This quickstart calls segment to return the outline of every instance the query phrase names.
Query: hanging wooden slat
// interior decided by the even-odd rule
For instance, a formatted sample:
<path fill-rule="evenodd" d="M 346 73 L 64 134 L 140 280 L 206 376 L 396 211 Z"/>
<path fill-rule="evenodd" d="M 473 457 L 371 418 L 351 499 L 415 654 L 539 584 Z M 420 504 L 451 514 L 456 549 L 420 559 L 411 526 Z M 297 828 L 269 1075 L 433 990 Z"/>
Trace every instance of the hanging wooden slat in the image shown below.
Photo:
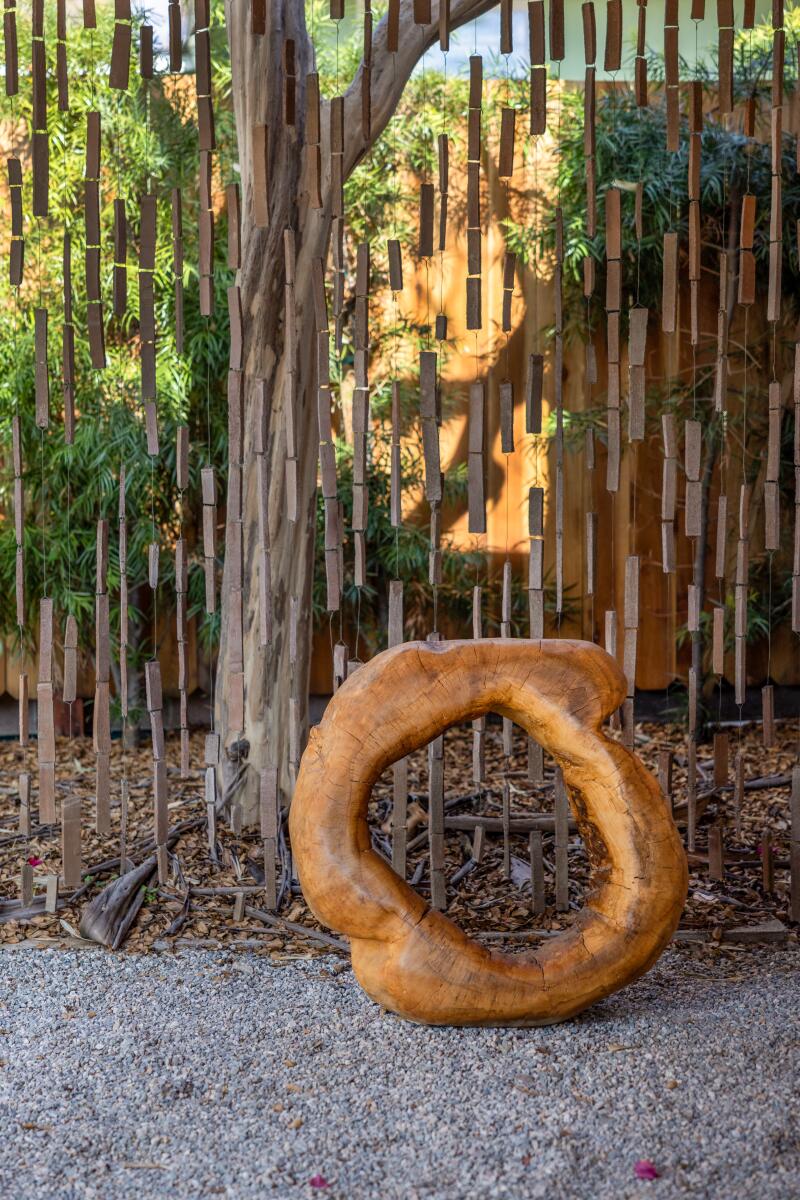
<path fill-rule="evenodd" d="M 363 46 L 361 80 L 361 133 L 365 144 L 370 144 L 372 133 L 372 97 L 371 93 L 372 77 L 373 19 L 371 8 L 371 0 L 365 0 L 365 5 L 363 31 Z"/>
<path fill-rule="evenodd" d="M 330 135 L 329 139 L 330 155 L 330 201 L 332 217 L 344 217 L 344 145 L 345 141 L 344 128 L 344 96 L 335 96 L 331 98 L 329 110 L 330 120 Z"/>
<path fill-rule="evenodd" d="M 86 247 L 85 252 L 88 338 L 92 366 L 96 369 L 104 369 L 106 364 L 104 325 L 101 286 L 101 238 L 100 215 L 101 208 L 100 185 L 101 155 L 101 119 L 99 111 L 87 112 L 86 136 L 85 185 L 84 194 Z"/>
<path fill-rule="evenodd" d="M 168 30 L 169 72 L 176 75 L 182 71 L 183 60 L 182 19 L 180 4 L 180 0 L 168 0 Z"/>
<path fill-rule="evenodd" d="M 128 89 L 132 40 L 131 7 L 130 0 L 115 0 L 115 18 L 112 42 L 109 76 L 109 88 L 126 91 Z"/>
<path fill-rule="evenodd" d="M 47 218 L 49 210 L 49 184 L 50 154 L 47 111 L 46 56 L 44 33 L 44 0 L 32 0 L 32 116 L 31 155 L 33 179 L 33 217 Z"/>
<path fill-rule="evenodd" d="M 646 0 L 637 0 L 637 8 L 638 16 L 636 49 L 634 61 L 634 92 L 636 105 L 641 108 L 648 105 L 647 45 L 646 30 L 646 17 L 647 11 Z"/>
<path fill-rule="evenodd" d="M 213 151 L 216 147 L 214 124 L 213 103 L 211 88 L 210 11 L 210 0 L 195 0 L 195 73 L 199 144 L 200 151 Z"/>
<path fill-rule="evenodd" d="M 620 350 L 619 327 L 621 303 L 621 258 L 622 236 L 621 213 L 621 191 L 611 186 L 606 192 L 605 205 L 606 247 L 606 296 L 605 300 L 608 374 L 607 400 L 608 448 L 606 489 L 611 493 L 619 491 L 620 475 L 619 415 L 620 403 Z"/>
<path fill-rule="evenodd" d="M 69 75 L 67 53 L 67 37 L 66 0 L 57 0 L 56 9 L 56 75 L 58 102 L 58 108 L 60 112 L 69 112 Z M 7 89 L 7 94 L 12 94 Z"/>
<path fill-rule="evenodd" d="M 55 786 L 55 740 L 52 661 L 53 641 L 53 600 L 48 598 L 42 598 L 39 608 L 39 671 L 37 689 L 37 753 L 39 784 L 39 824 L 53 826 L 57 821 Z"/>
<path fill-rule="evenodd" d="M 141 382 L 141 393 L 143 400 L 156 400 L 156 352 L 155 287 L 157 202 L 155 194 L 148 194 L 141 197 L 140 218 L 140 246 L 138 276 L 139 296 L 139 331 Z"/>
<path fill-rule="evenodd" d="M 531 879 L 531 890 L 532 896 L 531 905 L 532 911 L 536 916 L 545 912 L 545 889 L 543 843 L 541 832 L 532 831 L 529 835 L 529 852 Z"/>
<path fill-rule="evenodd" d="M 713 779 L 715 787 L 723 787 L 729 784 L 729 738 L 726 732 L 719 731 L 714 733 L 713 750 Z"/>
<path fill-rule="evenodd" d="M 294 231 L 287 227 L 284 231 L 284 355 L 286 362 L 286 372 L 284 386 L 284 426 L 286 450 L 285 469 L 286 518 L 293 523 L 297 521 L 298 511 L 298 439 L 297 412 L 297 352 L 295 278 L 295 246 Z M 264 447 L 263 453 L 267 454 L 267 428 L 260 421 L 256 429 Z"/>
<path fill-rule="evenodd" d="M 297 596 L 291 596 L 289 606 L 289 660 L 290 682 L 289 715 L 289 770 L 292 792 L 296 783 L 303 748 L 301 708 L 299 698 L 300 682 L 298 678 L 298 643 L 299 601 Z"/>
<path fill-rule="evenodd" d="M 647 330 L 649 311 L 643 307 L 637 306 L 629 309 L 629 440 L 633 442 L 645 440 L 645 394 L 646 384 L 645 365 Z"/>
<path fill-rule="evenodd" d="M 693 346 L 699 345 L 699 292 L 701 249 L 700 170 L 703 126 L 702 85 L 701 80 L 693 80 L 689 85 L 689 131 L 688 190 L 689 205 L 688 216 L 688 272 L 690 287 L 690 341 Z"/>
<path fill-rule="evenodd" d="M 783 251 L 782 165 L 783 143 L 782 138 L 785 48 L 784 9 L 782 0 L 774 0 L 772 17 L 773 33 L 771 108 L 771 197 L 769 239 L 769 270 L 767 304 L 767 321 L 776 323 L 781 319 L 781 290 Z"/>
<path fill-rule="evenodd" d="M 123 462 L 120 467 L 118 489 L 118 544 L 119 566 L 119 650 L 118 655 L 120 680 L 119 699 L 123 724 L 128 716 L 128 639 L 129 635 L 128 614 L 127 532 L 126 505 L 126 470 Z"/>
<path fill-rule="evenodd" d="M 791 625 L 793 633 L 800 631 L 800 342 L 796 342 L 794 354 L 793 399 L 794 432 L 793 445 L 793 462 L 795 481 L 794 510 L 792 586 Z"/>
<path fill-rule="evenodd" d="M 48 342 L 48 313 L 46 308 L 36 307 L 34 311 L 34 346 L 35 368 L 35 417 L 37 428 L 46 429 L 49 425 L 49 406 L 50 402 L 47 352 Z"/>
<path fill-rule="evenodd" d="M 563 60 L 565 56 L 565 32 L 564 9 L 564 0 L 550 0 L 549 19 L 549 38 L 550 58 L 555 61 Z"/>
<path fill-rule="evenodd" d="M 775 725 L 774 694 L 773 684 L 768 683 L 762 687 L 762 725 L 763 743 L 766 748 L 772 748 L 776 746 Z"/>
<path fill-rule="evenodd" d="M 108 836 L 111 828 L 110 803 L 110 763 L 111 741 L 110 718 L 110 640 L 109 596 L 107 586 L 109 551 L 109 526 L 106 518 L 97 521 L 96 550 L 95 639 L 95 689 L 93 735 L 96 761 L 95 802 L 95 832 L 101 836 Z"/>
<path fill-rule="evenodd" d="M 612 75 L 621 69 L 622 50 L 622 0 L 607 0 L 606 11 L 606 36 L 604 62 L 604 70 Z"/>
<path fill-rule="evenodd" d="M 63 703 L 70 704 L 77 699 L 77 661 L 78 631 L 76 618 L 71 614 L 67 616 L 64 637 L 64 658 L 62 696 Z"/>
<path fill-rule="evenodd" d="M 5 0 L 4 9 L 4 41 L 5 55 L 4 59 L 5 71 L 5 93 L 8 97 L 17 96 L 19 89 L 18 54 L 18 43 L 16 17 L 17 13 L 16 0 Z"/>
<path fill-rule="evenodd" d="M 437 144 L 438 154 L 438 178 L 440 198 L 440 203 L 438 233 L 438 249 L 441 253 L 446 249 L 449 182 L 449 139 L 447 134 L 438 134 Z"/>
<path fill-rule="evenodd" d="M 486 717 L 482 716 L 472 720 L 473 737 L 472 742 L 472 753 L 473 781 L 478 788 L 484 782 L 486 773 L 485 746 Z M 482 619 L 482 587 L 475 585 L 472 590 L 472 630 L 473 638 L 479 639 L 483 636 Z"/>
<path fill-rule="evenodd" d="M 668 749 L 661 749 L 658 755 L 658 779 L 659 785 L 664 796 L 668 803 L 670 811 L 672 811 L 673 785 L 673 752 Z"/>
<path fill-rule="evenodd" d="M 514 160 L 516 109 L 509 107 L 503 107 L 501 114 L 501 124 L 498 166 L 498 177 L 509 179 L 514 173 Z"/>
<path fill-rule="evenodd" d="M 529 53 L 531 66 L 530 81 L 530 136 L 544 135 L 547 125 L 546 97 L 547 79 L 547 67 L 545 59 L 545 33 L 544 0 L 532 0 L 528 5 L 529 33 Z"/>
<path fill-rule="evenodd" d="M 513 0 L 501 0 L 500 7 L 500 54 L 505 56 L 513 53 Z"/>
<path fill-rule="evenodd" d="M 312 283 L 317 334 L 317 402 L 320 470 L 325 517 L 326 606 L 329 612 L 338 611 L 341 600 L 342 576 L 342 533 L 338 495 L 335 453 L 331 416 L 330 355 L 327 303 L 325 291 L 324 262 L 318 258 L 312 261 Z"/>
<path fill-rule="evenodd" d="M 269 911 L 275 911 L 277 907 L 277 887 L 276 860 L 278 845 L 279 820 L 278 785 L 278 771 L 276 766 L 268 766 L 260 771 L 259 784 L 260 830 L 263 852 L 264 880 L 264 906 Z"/>
<path fill-rule="evenodd" d="M 397 528 L 403 524 L 403 480 L 401 454 L 401 436 L 402 432 L 401 409 L 401 394 L 397 380 L 392 379 L 392 409 L 391 416 L 392 424 L 390 498 L 390 520 L 393 528 Z"/>
<path fill-rule="evenodd" d="M 226 190 L 227 234 L 227 264 L 230 269 L 235 270 L 241 266 L 241 214 L 239 184 L 234 182 L 227 185 Z"/>
<path fill-rule="evenodd" d="M 567 912 L 569 907 L 568 851 L 569 847 L 569 803 L 561 769 L 555 767 L 554 779 L 555 837 L 554 842 L 556 906 L 556 912 Z"/>
<path fill-rule="evenodd" d="M 23 277 L 24 261 L 24 245 L 23 182 L 21 160 L 12 156 L 7 159 L 8 180 L 11 210 L 11 239 L 9 257 L 9 283 L 12 288 L 21 286 Z"/>
<path fill-rule="evenodd" d="M 269 396 L 267 380 L 256 380 L 256 415 L 254 447 L 257 465 L 258 553 L 259 605 L 259 646 L 265 647 L 271 644 L 273 624 L 269 513 L 269 465 L 268 456 Z"/>
<path fill-rule="evenodd" d="M 717 357 L 714 388 L 715 412 L 720 413 L 726 411 L 727 406 L 728 348 L 728 302 L 730 279 L 732 273 L 730 256 L 723 251 L 719 256 L 719 276 L 720 282 L 718 308 Z"/>
<path fill-rule="evenodd" d="M 772 832 L 766 828 L 761 835 L 761 849 L 762 889 L 769 896 L 774 890 L 774 878 L 773 839 Z"/>
<path fill-rule="evenodd" d="M 680 102 L 679 81 L 679 0 L 666 0 L 664 22 L 664 71 L 666 114 L 666 146 L 668 151 L 675 152 L 679 151 Z"/>
<path fill-rule="evenodd" d="M 429 792 L 428 799 L 429 823 L 428 827 L 430 875 L 431 909 L 444 911 L 447 905 L 444 865 L 444 738 L 441 734 L 428 745 Z"/>
<path fill-rule="evenodd" d="M 437 401 L 437 372 L 438 356 L 436 351 L 421 351 L 420 356 L 420 413 L 422 428 L 424 465 L 425 465 L 425 495 L 429 503 L 441 502 L 442 497 L 442 475 L 440 459 Z"/>
<path fill-rule="evenodd" d="M 687 537 L 692 538 L 700 537 L 701 531 L 701 510 L 702 506 L 701 493 L 702 426 L 699 421 L 690 420 L 685 422 L 685 459 L 686 489 L 685 516 L 685 532 Z"/>
<path fill-rule="evenodd" d="M 152 80 L 154 76 L 154 28 L 147 24 L 141 24 L 140 29 L 139 60 L 139 70 L 140 78 L 144 81 Z"/>
<path fill-rule="evenodd" d="M 206 810 L 206 817 L 207 837 L 210 855 L 213 861 L 217 861 L 216 830 L 217 776 L 217 769 L 220 763 L 220 735 L 212 731 L 207 734 L 205 738 L 204 760 L 205 766 L 204 787 Z"/>
<path fill-rule="evenodd" d="M 178 653 L 178 680 L 180 715 L 180 769 L 182 778 L 187 778 L 189 774 L 188 680 L 188 630 L 187 607 L 188 583 L 188 555 L 186 539 L 181 536 L 176 540 L 175 547 L 176 628 L 176 638 Z"/>
<path fill-rule="evenodd" d="M 172 238 L 172 247 L 173 251 L 172 262 L 174 289 L 175 327 L 175 346 L 177 354 L 182 354 L 184 350 L 184 284 L 183 280 L 184 264 L 182 207 L 182 193 L 180 188 L 173 188 L 171 194 Z"/>
<path fill-rule="evenodd" d="M 623 614 L 624 624 L 623 665 L 627 683 L 627 696 L 623 711 L 623 734 L 625 744 L 632 750 L 634 743 L 634 705 L 639 618 L 639 590 L 640 558 L 633 554 L 625 559 L 624 610 Z"/>
<path fill-rule="evenodd" d="M 153 770 L 154 839 L 156 850 L 159 883 L 164 886 L 168 879 L 168 858 L 166 845 L 168 834 L 168 797 L 167 768 L 164 743 L 162 688 L 160 666 L 157 660 L 153 659 L 145 663 L 146 703 L 151 725 Z"/>
<path fill-rule="evenodd" d="M 739 516 L 739 536 L 737 548 L 737 558 L 734 597 L 735 635 L 735 701 L 737 705 L 743 705 L 746 698 L 746 660 L 749 548 L 749 504 L 750 494 L 748 485 L 742 484 L 740 491 Z"/>
<path fill-rule="evenodd" d="M 724 850 L 722 828 L 720 824 L 716 823 L 709 829 L 708 840 L 708 875 L 711 880 L 720 881 L 724 879 Z"/>
<path fill-rule="evenodd" d="M 127 224 L 124 199 L 116 198 L 113 206 L 114 218 L 114 257 L 113 280 L 113 307 L 114 315 L 119 318 L 124 317 L 127 307 Z"/>
<path fill-rule="evenodd" d="M 543 495 L 540 488 L 532 488 L 529 492 L 529 573 L 528 578 L 530 637 L 535 640 L 544 637 L 544 554 L 543 525 L 541 517 L 543 510 Z"/>
<path fill-rule="evenodd" d="M 724 673 L 724 654 L 725 612 L 723 606 L 716 606 L 713 611 L 712 646 L 712 672 L 720 676 Z"/>
<path fill-rule="evenodd" d="M 795 922 L 800 922 L 800 766 L 795 766 L 792 770 L 790 809 L 790 918 Z"/>
<path fill-rule="evenodd" d="M 213 168 L 213 161 L 211 152 L 201 150 L 199 157 L 199 206 L 198 217 L 199 249 L 198 264 L 200 292 L 200 311 L 202 316 L 207 317 L 213 316 L 214 304 L 214 260 L 215 226 L 212 192 Z M 257 171 L 254 165 L 254 195 L 257 187 L 256 177 Z"/>
<path fill-rule="evenodd" d="M 26 908 L 32 904 L 33 900 L 33 868 L 30 863 L 24 862 L 21 870 L 19 899 L 21 907 Z"/>
<path fill-rule="evenodd" d="M 305 186 L 308 193 L 310 207 L 314 209 L 322 208 L 321 131 L 321 108 L 319 76 L 316 72 L 306 75 L 305 152 Z"/>
<path fill-rule="evenodd" d="M 555 532 L 556 550 L 555 573 L 556 593 L 555 608 L 557 616 L 563 612 L 564 584 L 564 420 L 563 397 L 564 363 L 563 306 L 562 292 L 564 249 L 563 212 L 560 205 L 555 208 L 554 220 L 555 228 L 555 265 L 553 278 L 555 325 L 553 374 L 556 423 L 555 438 L 556 459 L 555 482 Z"/>
<path fill-rule="evenodd" d="M 419 234 L 418 257 L 422 259 L 430 259 L 433 253 L 434 217 L 434 185 L 430 183 L 422 183 L 420 187 L 419 210 Z"/>
<path fill-rule="evenodd" d="M 227 670 L 223 685 L 226 700 L 228 728 L 241 735 L 245 726 L 244 695 L 244 637 L 243 510 L 242 482 L 244 455 L 244 412 L 243 373 L 239 365 L 242 361 L 241 339 L 231 338 L 227 393 L 228 413 L 228 475 L 226 499 L 225 561 L 226 567 L 225 580 L 227 588 L 222 608 L 227 634 Z M 241 312 L 241 300 L 238 287 L 229 289 L 229 311 Z M 231 811 L 231 820 L 234 825 L 238 815 Z"/>
<path fill-rule="evenodd" d="M 481 534 L 486 533 L 485 458 L 485 392 L 483 382 L 476 380 L 471 384 L 469 395 L 468 472 L 468 532 Z"/>
<path fill-rule="evenodd" d="M 733 0 L 717 0 L 718 44 L 718 102 L 720 115 L 730 114 L 734 108 L 733 91 L 734 19 L 734 9 Z"/>
<path fill-rule="evenodd" d="M 593 596 L 597 593 L 597 572 L 598 522 L 598 512 L 590 511 L 585 514 L 586 520 L 585 532 L 586 536 L 586 595 Z"/>
<path fill-rule="evenodd" d="M 677 312 L 677 294 L 678 234 L 674 231 L 668 231 L 663 236 L 663 264 L 662 287 L 662 332 L 670 334 L 676 331 Z"/>
<path fill-rule="evenodd" d="M 357 553 L 355 577 L 356 588 L 365 585 L 364 573 L 365 565 L 361 555 L 364 550 L 364 535 L 367 528 L 368 508 L 367 448 L 370 418 L 368 365 L 369 361 L 369 301 L 370 279 L 370 247 L 368 242 L 360 242 L 357 247 L 356 262 L 354 329 L 353 343 L 355 348 L 356 384 L 353 392 L 352 409 L 353 448 L 352 525 Z M 431 250 L 432 254 L 432 217 L 431 213 Z"/>
<path fill-rule="evenodd" d="M 766 477 L 764 485 L 765 549 L 770 552 L 780 548 L 780 494 L 779 490 L 780 454 L 783 408 L 781 394 L 781 385 L 777 380 L 769 383 L 768 396 L 768 443 L 766 467 Z"/>
<path fill-rule="evenodd" d="M 294 39 L 285 38 L 282 45 L 283 85 L 283 122 L 285 126 L 292 128 L 296 125 L 296 49 Z"/>
<path fill-rule="evenodd" d="M 408 761 L 405 757 L 393 764 L 393 797 L 391 827 L 392 835 L 392 869 L 404 879 L 406 875 L 407 817 L 408 801 Z M 392 579 L 389 585 L 388 610 L 388 646 L 392 647 L 401 644 L 404 640 L 403 597 L 403 582 L 398 579 Z"/>
<path fill-rule="evenodd" d="M 216 572 L 215 568 L 216 546 L 216 481 L 213 467 L 209 465 L 201 469 L 201 493 L 203 509 L 202 518 L 205 585 L 205 611 L 210 614 L 216 612 Z"/>
<path fill-rule="evenodd" d="M 501 637 L 510 638 L 512 633 L 511 617 L 513 576 L 511 560 L 507 556 L 503 565 L 501 603 L 501 622 L 500 627 Z M 513 722 L 507 717 L 502 718 L 503 753 L 506 760 L 505 767 L 506 772 L 510 769 L 510 760 L 513 753 Z M 508 786 L 507 777 L 504 781 L 504 797 Z M 508 850 L 507 841 L 504 848 Z"/>
<path fill-rule="evenodd" d="M 29 688 L 27 672 L 20 672 L 18 679 L 18 723 L 19 743 L 21 747 L 27 746 L 29 741 Z"/>
<path fill-rule="evenodd" d="M 65 231 L 63 241 L 63 290 L 64 302 L 62 336 L 62 383 L 64 402 L 64 420 L 65 444 L 72 445 L 74 438 L 75 416 L 74 400 L 75 396 L 75 367 L 74 328 L 72 308 L 71 259 L 71 239 L 69 233 Z"/>
<path fill-rule="evenodd" d="M 483 74 L 483 65 L 481 56 L 474 54 L 469 58 L 469 90 L 467 168 L 467 235 L 477 247 L 477 255 L 474 251 L 469 257 L 466 287 L 466 329 L 477 330 L 482 327 L 482 285 L 480 259 L 481 225 L 480 175 L 481 161 L 481 125 Z"/>
<path fill-rule="evenodd" d="M 594 237 L 596 233 L 597 208 L 596 199 L 596 71 L 594 60 L 595 49 L 592 36 L 592 44 L 587 47 L 587 59 L 584 84 L 583 131 L 584 169 L 586 183 L 586 228 L 588 237 Z M 589 255 L 584 261 L 585 271 L 592 270 L 591 281 L 585 276 L 584 294 L 590 296 L 594 289 L 594 261 Z M 593 56 L 590 61 L 588 55 L 591 51 Z M 593 4 L 592 11 L 593 24 Z"/>
<path fill-rule="evenodd" d="M 542 431 L 543 370 L 544 366 L 544 360 L 542 354 L 530 354 L 528 360 L 528 366 L 526 386 L 526 420 L 525 424 L 526 434 L 540 435 Z"/>
<path fill-rule="evenodd" d="M 516 262 L 516 254 L 506 251 L 503 262 L 503 284 L 501 329 L 507 333 L 511 332 L 512 324 L 512 304 L 515 284 Z"/>

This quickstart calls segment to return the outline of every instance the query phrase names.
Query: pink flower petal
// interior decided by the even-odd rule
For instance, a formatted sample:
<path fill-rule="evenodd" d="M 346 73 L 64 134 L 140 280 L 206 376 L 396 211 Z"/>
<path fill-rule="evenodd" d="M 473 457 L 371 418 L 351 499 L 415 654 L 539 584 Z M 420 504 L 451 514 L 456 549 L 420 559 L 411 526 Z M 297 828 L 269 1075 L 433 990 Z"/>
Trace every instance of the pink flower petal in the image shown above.
<path fill-rule="evenodd" d="M 27 860 L 27 864 L 33 867 L 36 867 L 43 864 L 43 860 L 34 855 L 30 855 Z"/>
<path fill-rule="evenodd" d="M 659 1177 L 659 1172 L 651 1160 L 637 1160 L 634 1165 L 634 1173 L 638 1179 L 645 1180 L 653 1180 Z"/>
<path fill-rule="evenodd" d="M 310 1186 L 315 1189 L 324 1189 L 330 1186 L 328 1181 L 321 1174 L 317 1174 L 310 1179 L 309 1182 Z"/>

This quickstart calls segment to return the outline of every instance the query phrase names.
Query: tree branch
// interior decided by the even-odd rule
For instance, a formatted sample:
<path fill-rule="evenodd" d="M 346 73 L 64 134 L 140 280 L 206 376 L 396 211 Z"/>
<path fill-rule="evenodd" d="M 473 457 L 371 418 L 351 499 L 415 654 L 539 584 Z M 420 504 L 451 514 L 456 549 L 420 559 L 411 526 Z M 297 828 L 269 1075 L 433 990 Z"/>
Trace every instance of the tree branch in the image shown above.
<path fill-rule="evenodd" d="M 363 138 L 361 126 L 361 83 L 364 69 L 363 60 L 345 96 L 345 177 L 349 176 L 353 169 L 383 132 L 396 109 L 408 79 L 422 55 L 438 38 L 438 3 L 434 7 L 432 24 L 417 27 L 413 22 L 413 0 L 401 0 L 399 49 L 395 54 L 387 50 L 388 17 L 384 17 L 375 29 L 373 39 L 371 92 L 372 101 L 371 120 L 371 136 L 368 142 Z M 499 0 L 453 0 L 451 4 L 450 29 L 455 29 L 495 7 Z"/>

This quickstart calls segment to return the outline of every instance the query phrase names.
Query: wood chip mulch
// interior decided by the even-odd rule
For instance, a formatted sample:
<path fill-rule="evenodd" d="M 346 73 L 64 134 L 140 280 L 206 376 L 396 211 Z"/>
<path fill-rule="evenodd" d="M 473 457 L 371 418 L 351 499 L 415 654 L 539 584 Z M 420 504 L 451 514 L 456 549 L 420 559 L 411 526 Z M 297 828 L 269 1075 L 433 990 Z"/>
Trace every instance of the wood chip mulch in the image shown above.
<path fill-rule="evenodd" d="M 286 888 L 278 916 L 265 912 L 258 830 L 234 836 L 222 815 L 218 822 L 217 861 L 212 860 L 207 839 L 201 769 L 184 781 L 179 777 L 177 740 L 168 738 L 170 828 L 184 827 L 171 852 L 171 878 L 166 888 L 152 881 L 123 948 L 134 953 L 194 945 L 249 949 L 279 961 L 328 953 L 344 945 L 314 921 L 295 882 Z M 690 889 L 679 936 L 718 946 L 742 927 L 764 927 L 764 941 L 797 943 L 797 930 L 789 917 L 789 785 L 784 783 L 746 791 L 740 814 L 733 812 L 733 787 L 714 789 L 711 746 L 700 745 L 698 793 L 703 798 L 694 854 L 690 855 Z M 45 877 L 60 872 L 59 830 L 34 826 L 30 839 L 19 835 L 16 777 L 21 769 L 35 774 L 34 752 L 5 742 L 0 747 L 0 945 L 91 945 L 78 936 L 83 907 L 119 874 L 119 809 L 112 807 L 113 836 L 101 839 L 93 831 L 94 756 L 90 739 L 61 739 L 57 745 L 59 795 L 78 792 L 83 799 L 83 885 L 75 894 L 61 890 L 58 912 L 14 920 L 8 901 L 19 899 L 21 867 L 26 860 L 34 865 L 34 897 L 44 895 Z M 525 950 L 567 925 L 582 904 L 589 880 L 588 862 L 579 835 L 571 834 L 569 859 L 570 913 L 554 910 L 552 835 L 545 832 L 546 913 L 532 916 L 527 834 L 511 834 L 511 878 L 504 875 L 502 833 L 491 833 L 481 863 L 448 888 L 448 915 L 470 934 L 498 949 Z M 510 781 L 512 817 L 553 812 L 552 771 L 547 770 L 544 787 L 528 784 L 526 738 L 515 729 L 514 755 L 508 763 L 503 759 L 501 725 L 490 720 L 486 731 L 486 780 L 479 792 L 472 781 L 471 728 L 454 728 L 445 736 L 445 802 L 447 815 L 501 816 L 504 774 Z M 744 753 L 748 780 L 788 776 L 797 761 L 797 725 L 778 725 L 778 747 L 765 751 L 756 725 L 730 730 L 731 750 Z M 407 876 L 424 898 L 429 896 L 427 864 L 427 753 L 422 749 L 409 759 L 409 847 Z M 151 758 L 149 744 L 124 752 L 130 786 L 128 852 L 138 865 L 152 836 Z M 686 732 L 678 725 L 637 725 L 637 752 L 655 774 L 659 751 L 669 748 L 674 753 L 673 796 L 679 827 L 684 832 Z M 390 856 L 391 771 L 376 784 L 369 812 L 375 846 Z M 450 831 L 446 838 L 446 876 L 449 881 L 471 858 L 472 838 L 468 832 Z M 723 827 L 726 875 L 722 881 L 709 879 L 707 831 L 715 821 Z M 773 890 L 766 890 L 762 851 L 765 829 L 772 838 Z M 124 749 L 115 741 L 112 754 L 112 779 L 121 779 Z M 202 763 L 204 733 L 192 735 L 192 763 Z M 289 883 L 289 856 L 284 845 L 283 862 Z M 117 786 L 111 800 L 118 805 Z"/>

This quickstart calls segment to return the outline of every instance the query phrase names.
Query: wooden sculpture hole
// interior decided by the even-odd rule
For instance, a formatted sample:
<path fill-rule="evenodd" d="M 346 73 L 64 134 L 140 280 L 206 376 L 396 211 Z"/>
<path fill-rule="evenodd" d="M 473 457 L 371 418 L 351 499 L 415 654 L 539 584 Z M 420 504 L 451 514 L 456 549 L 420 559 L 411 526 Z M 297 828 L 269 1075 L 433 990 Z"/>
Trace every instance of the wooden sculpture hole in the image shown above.
<path fill-rule="evenodd" d="M 408 1019 L 435 1024 L 544 1024 L 566 1019 L 638 977 L 656 960 L 677 926 L 689 882 L 684 852 L 658 785 L 637 758 L 602 732 L 602 723 L 625 699 L 625 680 L 616 662 L 597 646 L 579 641 L 485 639 L 434 643 L 408 643 L 380 654 L 347 680 L 330 703 L 321 724 L 311 731 L 290 813 L 291 842 L 303 892 L 317 919 L 350 937 L 354 972 L 365 991 L 376 1001 Z M 592 865 L 592 891 L 570 928 L 530 953 L 513 956 L 487 950 L 434 910 L 372 849 L 366 814 L 373 784 L 388 765 L 434 739 L 448 727 L 491 711 L 512 719 L 544 747 L 561 767 L 566 785 L 580 800 L 571 803 Z"/>

